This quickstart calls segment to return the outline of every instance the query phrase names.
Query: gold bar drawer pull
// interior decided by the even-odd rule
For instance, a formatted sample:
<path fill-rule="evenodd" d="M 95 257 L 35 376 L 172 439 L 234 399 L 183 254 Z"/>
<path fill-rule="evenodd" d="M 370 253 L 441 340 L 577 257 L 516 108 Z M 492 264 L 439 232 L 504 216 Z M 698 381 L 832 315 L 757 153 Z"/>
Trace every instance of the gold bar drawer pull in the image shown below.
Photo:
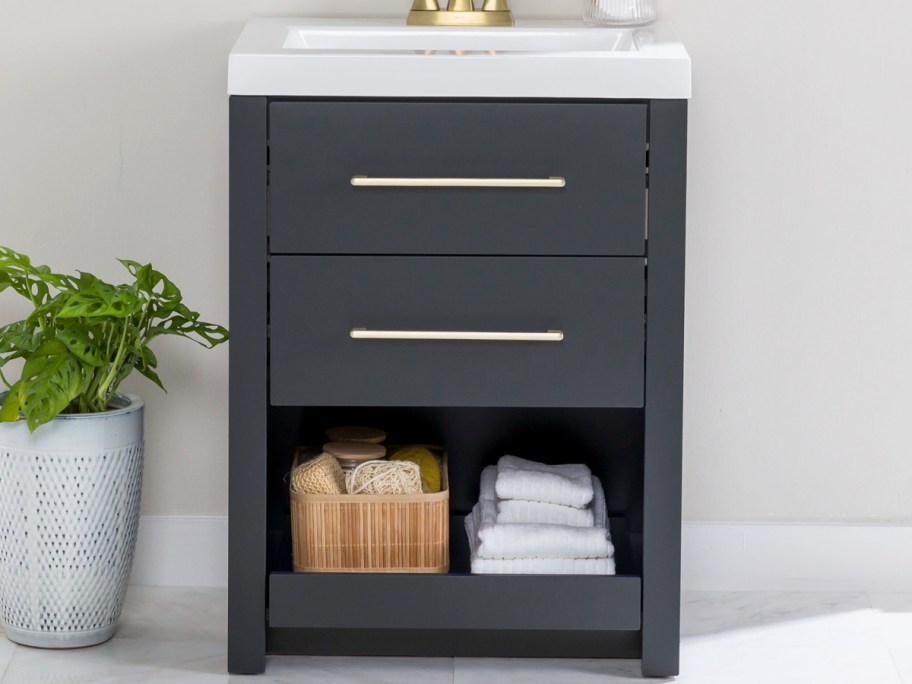
<path fill-rule="evenodd" d="M 357 187 L 433 187 L 466 188 L 562 188 L 566 186 L 566 180 L 562 177 L 536 178 L 412 178 L 372 177 L 356 175 L 351 178 L 351 185 Z"/>
<path fill-rule="evenodd" d="M 353 328 L 350 332 L 350 338 L 355 339 L 416 340 L 459 340 L 494 341 L 549 342 L 559 342 L 564 340 L 564 331 L 556 330 L 550 330 L 542 332 L 486 332 L 464 331 L 408 331 L 386 330 L 370 330 L 362 328 Z"/>

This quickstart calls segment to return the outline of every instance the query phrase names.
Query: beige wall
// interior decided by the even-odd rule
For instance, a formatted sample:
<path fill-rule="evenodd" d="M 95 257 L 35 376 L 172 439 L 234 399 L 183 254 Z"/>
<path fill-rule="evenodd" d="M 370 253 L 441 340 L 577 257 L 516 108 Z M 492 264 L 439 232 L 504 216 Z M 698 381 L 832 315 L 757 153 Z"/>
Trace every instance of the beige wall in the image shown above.
<path fill-rule="evenodd" d="M 775 0 L 761 3 L 666 0 L 662 8 L 676 23 L 694 59 L 694 97 L 691 113 L 686 356 L 685 461 L 686 516 L 693 520 L 912 521 L 912 399 L 912 205 L 908 186 L 912 177 L 912 42 L 908 41 L 912 4 L 898 0 L 865 3 Z M 855 6 L 872 18 L 861 22 Z"/>
<path fill-rule="evenodd" d="M 795 520 L 912 521 L 912 449 L 908 432 L 912 378 L 912 208 L 906 186 L 912 176 L 911 90 L 912 50 L 905 34 L 912 23 L 912 6 L 899 0 L 866 3 L 874 21 L 853 20 L 854 2 L 663 0 L 659 12 L 674 20 L 694 59 L 694 100 L 692 104 L 686 348 L 685 515 L 690 520 Z M 190 1 L 85 0 L 77 3 L 11 1 L 0 4 L 0 241 L 64 270 L 79 268 L 115 277 L 117 256 L 152 261 L 181 285 L 189 302 L 214 321 L 227 321 L 227 190 L 225 66 L 227 54 L 246 17 L 256 15 L 403 14 L 409 0 L 309 1 L 196 0 Z M 207 352 L 182 341 L 163 340 L 158 349 L 167 397 L 138 378 L 128 384 L 148 400 L 148 453 L 144 513 L 161 515 L 223 515 L 227 496 L 227 349 Z M 513 0 L 518 15 L 577 15 L 580 4 L 563 0 Z M 1 296 L 0 322 L 22 311 L 8 296 Z"/>

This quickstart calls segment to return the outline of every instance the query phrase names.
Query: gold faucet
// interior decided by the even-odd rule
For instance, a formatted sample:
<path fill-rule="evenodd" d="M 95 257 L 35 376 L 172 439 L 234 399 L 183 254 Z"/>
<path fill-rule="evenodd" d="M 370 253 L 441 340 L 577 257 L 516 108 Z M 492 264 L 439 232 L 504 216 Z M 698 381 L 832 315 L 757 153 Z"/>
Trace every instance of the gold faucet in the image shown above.
<path fill-rule="evenodd" d="M 482 10 L 475 10 L 473 0 L 449 0 L 445 10 L 439 8 L 436 0 L 414 0 L 412 8 L 408 14 L 407 25 L 412 26 L 455 26 L 476 27 L 513 26 L 514 22 L 507 0 L 484 0 Z"/>

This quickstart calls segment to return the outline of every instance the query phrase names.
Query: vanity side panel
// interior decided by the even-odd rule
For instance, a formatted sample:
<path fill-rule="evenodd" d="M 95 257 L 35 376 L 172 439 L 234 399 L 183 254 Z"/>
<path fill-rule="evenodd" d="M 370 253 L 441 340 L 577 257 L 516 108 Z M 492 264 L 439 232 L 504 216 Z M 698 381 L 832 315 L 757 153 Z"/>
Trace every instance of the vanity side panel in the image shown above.
<path fill-rule="evenodd" d="M 232 96 L 230 100 L 230 217 L 229 221 L 230 257 L 229 313 L 232 336 L 229 348 L 230 381 L 229 440 L 229 545 L 228 672 L 240 674 L 256 674 L 264 671 L 266 646 L 266 581 L 267 353 L 267 98 Z"/>
<path fill-rule="evenodd" d="M 647 328 L 645 396 L 642 666 L 644 676 L 660 677 L 677 675 L 679 670 L 680 630 L 681 493 L 685 234 L 687 103 L 683 101 L 652 101 L 650 105 L 650 142 L 648 262 L 647 267 Z"/>

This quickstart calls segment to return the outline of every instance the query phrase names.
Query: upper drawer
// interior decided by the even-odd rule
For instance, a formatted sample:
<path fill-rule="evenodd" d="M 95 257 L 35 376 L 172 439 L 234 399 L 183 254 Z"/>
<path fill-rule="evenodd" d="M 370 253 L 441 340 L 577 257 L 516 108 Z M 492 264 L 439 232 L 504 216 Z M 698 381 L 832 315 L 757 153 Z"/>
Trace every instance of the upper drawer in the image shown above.
<path fill-rule="evenodd" d="M 273 405 L 514 406 L 638 407 L 643 405 L 644 339 L 644 260 L 637 258 L 429 257 L 273 256 L 270 273 L 270 395 Z"/>
<path fill-rule="evenodd" d="M 645 227 L 646 106 L 641 104 L 555 103 L 277 102 L 270 104 L 270 240 L 273 253 L 572 255 L 643 255 Z M 476 184 L 479 179 L 524 183 L 562 177 L 564 187 L 426 187 L 352 186 L 355 175 L 382 182 L 448 182 L 448 178 Z"/>

